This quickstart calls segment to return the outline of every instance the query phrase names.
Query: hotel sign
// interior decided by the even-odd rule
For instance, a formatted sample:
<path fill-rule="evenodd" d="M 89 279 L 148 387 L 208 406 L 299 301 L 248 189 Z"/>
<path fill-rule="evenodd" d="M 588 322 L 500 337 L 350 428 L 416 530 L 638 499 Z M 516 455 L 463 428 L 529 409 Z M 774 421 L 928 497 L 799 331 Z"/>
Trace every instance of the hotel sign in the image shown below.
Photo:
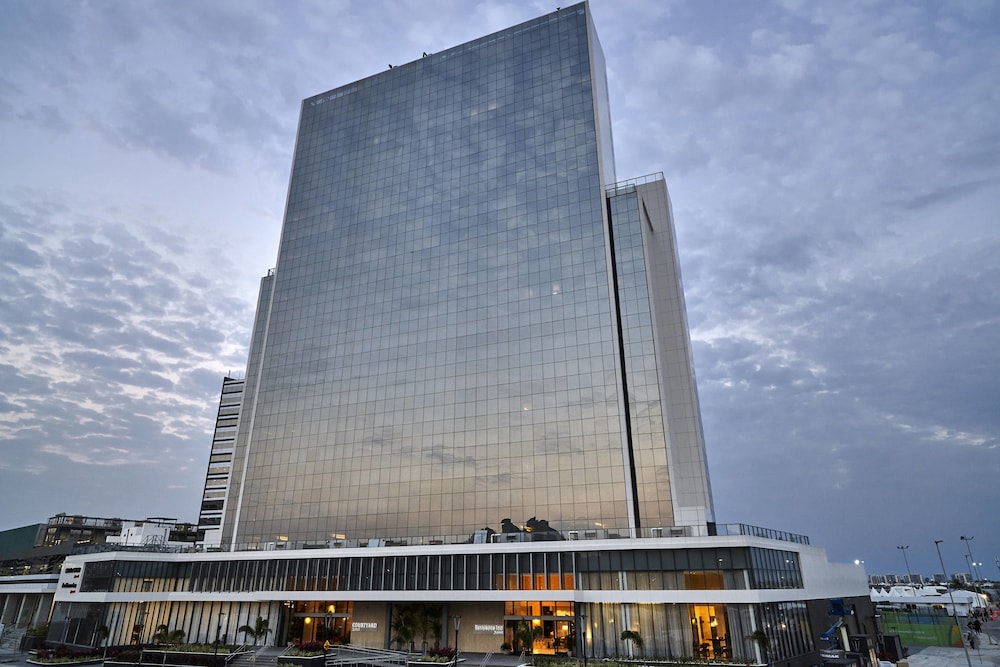
<path fill-rule="evenodd" d="M 504 626 L 501 624 L 474 624 L 474 634 L 481 634 L 501 636 L 504 634 Z"/>
<path fill-rule="evenodd" d="M 352 631 L 372 631 L 377 630 L 378 626 L 377 622 L 352 622 L 351 627 Z"/>

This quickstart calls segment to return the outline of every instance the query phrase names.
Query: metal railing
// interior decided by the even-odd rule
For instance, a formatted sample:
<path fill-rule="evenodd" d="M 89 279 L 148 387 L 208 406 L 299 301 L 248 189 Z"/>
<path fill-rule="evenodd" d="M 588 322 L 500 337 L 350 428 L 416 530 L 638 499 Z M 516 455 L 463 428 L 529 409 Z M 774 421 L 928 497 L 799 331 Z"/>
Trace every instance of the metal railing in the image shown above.
<path fill-rule="evenodd" d="M 374 538 L 344 538 L 321 540 L 293 540 L 274 542 L 240 544 L 232 549 L 224 546 L 211 551 L 233 552 L 262 551 L 288 551 L 318 549 L 346 549 L 471 544 L 480 543 L 501 543 L 622 539 L 650 539 L 687 537 L 748 536 L 806 545 L 810 544 L 809 536 L 741 523 L 645 527 L 640 529 L 600 527 L 585 527 L 534 533 L 524 530 L 516 532 L 485 532 L 481 537 L 478 530 L 474 535 L 441 535 Z M 131 546 L 108 544 L 74 547 L 73 554 L 121 551 L 169 553 L 198 553 L 206 551 L 193 545 L 184 547 L 160 545 Z"/>
<path fill-rule="evenodd" d="M 622 539 L 645 539 L 729 536 L 738 535 L 756 537 L 806 545 L 810 543 L 808 536 L 741 523 L 646 527 L 634 530 L 627 528 L 617 529 L 606 527 L 594 528 L 586 527 L 535 533 L 524 530 L 517 532 L 487 532 L 480 536 L 478 531 L 473 536 L 461 535 L 450 535 L 373 538 L 343 538 L 319 541 L 288 541 L 238 545 L 234 551 L 285 551 L 309 549 L 346 549 L 471 544 L 478 543 L 501 543 Z"/>
<path fill-rule="evenodd" d="M 406 652 L 387 649 L 375 649 L 353 646 L 344 646 L 338 645 L 328 652 L 325 667 L 358 667 L 362 666 L 387 667 L 406 665 L 410 655 Z"/>

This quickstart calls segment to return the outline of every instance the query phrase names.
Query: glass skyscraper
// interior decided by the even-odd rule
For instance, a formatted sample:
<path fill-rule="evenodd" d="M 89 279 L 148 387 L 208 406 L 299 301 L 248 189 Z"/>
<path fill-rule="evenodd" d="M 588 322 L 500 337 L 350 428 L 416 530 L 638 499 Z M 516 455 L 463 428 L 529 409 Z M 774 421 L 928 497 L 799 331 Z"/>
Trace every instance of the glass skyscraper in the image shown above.
<path fill-rule="evenodd" d="M 714 519 L 667 193 L 661 177 L 616 182 L 603 55 L 585 2 L 307 99 L 303 102 L 276 268 L 262 282 L 223 526 L 223 543 L 239 549 L 280 541 L 323 543 L 331 540 L 452 541 L 481 529 L 514 530 L 533 518 L 564 538 L 572 530 L 638 537 L 676 526 L 710 526 Z"/>
<path fill-rule="evenodd" d="M 303 101 L 277 266 L 262 280 L 245 379 L 224 382 L 199 524 L 207 532 L 202 548 L 185 552 L 141 550 L 71 554 L 47 588 L 54 602 L 48 640 L 78 646 L 144 644 L 161 628 L 181 630 L 189 642 L 219 642 L 267 619 L 271 655 L 318 641 L 340 662 L 407 662 L 406 637 L 482 654 L 485 665 L 496 650 L 600 658 L 629 655 L 668 660 L 806 667 L 817 664 L 833 630 L 853 646 L 877 626 L 863 567 L 830 563 L 806 536 L 744 524 L 715 524 L 668 195 L 661 175 L 622 181 L 615 178 L 602 56 L 586 5 L 580 4 Z M 769 642 L 766 653 L 751 639 L 761 631 Z"/>

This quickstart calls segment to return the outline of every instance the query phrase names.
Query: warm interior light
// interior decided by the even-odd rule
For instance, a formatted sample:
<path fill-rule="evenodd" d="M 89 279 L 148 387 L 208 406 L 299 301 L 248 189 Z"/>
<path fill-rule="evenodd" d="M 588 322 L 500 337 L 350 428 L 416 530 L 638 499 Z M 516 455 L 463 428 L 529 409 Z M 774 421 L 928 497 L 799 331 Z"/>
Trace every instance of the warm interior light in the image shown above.
<path fill-rule="evenodd" d="M 306 624 L 310 624 L 312 620 L 311 617 L 307 617 L 304 619 L 304 623 Z"/>

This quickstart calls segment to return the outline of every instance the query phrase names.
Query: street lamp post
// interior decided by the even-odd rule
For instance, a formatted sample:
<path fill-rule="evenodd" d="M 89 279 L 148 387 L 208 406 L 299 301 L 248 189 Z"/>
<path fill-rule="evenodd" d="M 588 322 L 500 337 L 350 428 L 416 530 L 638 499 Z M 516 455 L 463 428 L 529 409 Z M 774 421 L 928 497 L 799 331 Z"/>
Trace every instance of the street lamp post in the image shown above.
<path fill-rule="evenodd" d="M 913 585 L 912 577 L 910 569 L 906 552 L 909 548 L 909 544 L 904 546 L 897 546 L 897 549 L 901 550 L 904 558 L 904 562 L 906 566 L 907 576 L 907 583 Z"/>
<path fill-rule="evenodd" d="M 968 649 L 962 636 L 962 632 L 959 623 L 957 609 L 954 602 L 954 598 L 951 586 L 949 584 L 948 589 L 952 607 L 952 614 L 967 661 L 968 667 L 972 667 Z M 944 564 L 939 545 L 944 540 L 934 540 L 942 569 L 947 579 L 947 570 Z"/>
<path fill-rule="evenodd" d="M 586 614 L 580 614 L 581 624 L 581 630 L 580 634 L 581 648 L 583 656 L 583 661 L 584 667 L 587 667 L 588 663 L 586 633 L 587 632 L 586 625 L 586 621 L 587 617 Z"/>
<path fill-rule="evenodd" d="M 453 621 L 455 633 L 455 652 L 457 658 L 459 649 L 459 630 L 461 623 L 462 618 L 460 614 L 453 617 Z"/>
<path fill-rule="evenodd" d="M 970 565 L 970 576 L 973 576 L 973 568 L 975 568 L 974 583 L 980 581 L 981 578 L 973 556 L 971 550 L 970 542 L 974 539 L 974 536 L 965 537 L 961 535 L 960 539 L 965 542 L 968 553 Z"/>

